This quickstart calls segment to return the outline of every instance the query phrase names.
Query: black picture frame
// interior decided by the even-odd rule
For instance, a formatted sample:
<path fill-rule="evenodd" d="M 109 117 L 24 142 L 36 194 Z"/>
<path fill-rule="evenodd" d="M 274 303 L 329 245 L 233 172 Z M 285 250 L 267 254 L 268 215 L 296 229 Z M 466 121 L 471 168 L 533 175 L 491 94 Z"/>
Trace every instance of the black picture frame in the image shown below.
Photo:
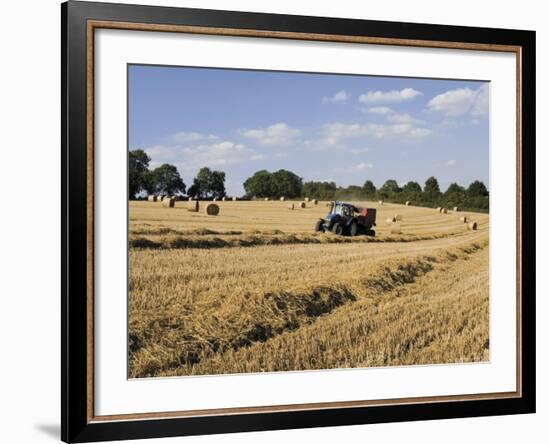
<path fill-rule="evenodd" d="M 530 413 L 535 412 L 535 102 L 535 31 L 528 31 L 359 20 L 147 6 L 70 1 L 61 5 L 62 139 L 62 246 L 62 310 L 61 439 L 66 442 L 83 442 L 301 428 Z M 90 416 L 89 375 L 93 372 L 88 359 L 91 315 L 87 299 L 89 288 L 89 239 L 88 228 L 90 213 L 87 203 L 89 183 L 87 179 L 89 171 L 87 121 L 89 114 L 87 107 L 87 23 L 91 20 L 238 29 L 339 36 L 365 36 L 376 38 L 518 46 L 521 50 L 521 153 L 520 164 L 521 246 L 521 294 L 520 365 L 521 395 L 511 398 L 397 404 L 296 411 L 241 413 L 222 415 L 104 421 L 96 421 Z"/>

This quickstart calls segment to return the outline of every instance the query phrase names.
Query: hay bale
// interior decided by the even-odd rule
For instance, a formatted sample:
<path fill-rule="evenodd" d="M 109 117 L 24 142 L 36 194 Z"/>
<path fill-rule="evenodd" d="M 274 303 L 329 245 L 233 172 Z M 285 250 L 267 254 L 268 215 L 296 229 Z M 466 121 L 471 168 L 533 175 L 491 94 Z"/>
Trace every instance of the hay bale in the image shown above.
<path fill-rule="evenodd" d="M 403 219 L 402 215 L 398 214 L 397 213 L 394 217 L 395 221 L 401 221 Z"/>
<path fill-rule="evenodd" d="M 378 201 L 379 205 L 383 205 L 384 201 L 382 200 L 380 200 Z"/>
<path fill-rule="evenodd" d="M 454 208 L 453 206 L 453 211 L 456 212 L 460 211 L 459 210 L 459 209 L 456 205 Z"/>
<path fill-rule="evenodd" d="M 218 200 L 217 199 L 215 196 L 212 201 L 214 202 Z"/>
<path fill-rule="evenodd" d="M 157 196 L 153 195 L 149 195 L 148 197 L 148 201 L 155 202 L 157 200 Z"/>
<path fill-rule="evenodd" d="M 443 214 L 447 214 L 448 212 L 447 208 L 441 208 L 441 213 Z"/>
<path fill-rule="evenodd" d="M 162 202 L 162 206 L 165 207 L 173 208 L 175 205 L 175 200 L 167 197 L 165 197 Z"/>
<path fill-rule="evenodd" d="M 391 228 L 390 229 L 390 233 L 393 234 L 400 234 L 402 233 L 400 224 L 392 224 Z"/>
<path fill-rule="evenodd" d="M 174 196 L 176 195 L 172 196 L 171 195 L 171 199 L 175 200 L 173 201 L 178 201 L 180 200 L 179 196 Z"/>
<path fill-rule="evenodd" d="M 207 215 L 211 215 L 215 216 L 219 214 L 220 209 L 218 205 L 213 203 L 208 203 L 205 208 L 205 212 Z"/>
<path fill-rule="evenodd" d="M 390 225 L 394 224 L 397 221 L 394 216 L 393 218 L 387 218 L 386 221 L 387 224 Z"/>
<path fill-rule="evenodd" d="M 280 201 L 285 201 L 285 197 L 283 196 L 281 196 L 280 199 Z"/>
<path fill-rule="evenodd" d="M 265 197 L 264 200 L 264 201 L 268 201 L 271 199 L 269 197 Z"/>
<path fill-rule="evenodd" d="M 411 202 L 410 201 L 406 201 L 405 204 L 406 206 L 410 206 L 411 204 Z"/>
<path fill-rule="evenodd" d="M 232 199 L 233 201 L 237 201 L 238 200 L 237 197 L 233 197 Z"/>
<path fill-rule="evenodd" d="M 437 207 L 436 210 L 439 212 L 441 212 L 442 207 L 441 209 L 441 207 Z"/>
<path fill-rule="evenodd" d="M 226 197 L 224 197 L 226 196 L 222 197 L 222 201 L 226 201 Z"/>
<path fill-rule="evenodd" d="M 188 200 L 188 201 L 192 201 L 193 199 L 193 197 L 189 197 Z"/>
<path fill-rule="evenodd" d="M 306 208 L 306 202 L 302 201 L 302 203 L 301 201 L 299 205 L 300 207 L 301 208 Z"/>
<path fill-rule="evenodd" d="M 467 216 L 461 216 L 460 218 L 459 216 L 459 221 L 463 223 L 467 223 L 468 221 L 468 220 Z"/>
<path fill-rule="evenodd" d="M 314 205 L 318 205 L 318 199 L 313 199 L 312 202 Z"/>
<path fill-rule="evenodd" d="M 289 205 L 288 208 L 288 209 L 293 210 L 295 209 L 295 204 L 293 203 Z"/>
<path fill-rule="evenodd" d="M 470 223 L 469 223 L 467 227 L 469 229 L 467 230 L 471 230 L 473 231 L 477 230 L 477 222 L 472 222 Z"/>
<path fill-rule="evenodd" d="M 304 200 L 305 202 L 309 202 L 310 198 L 309 200 L 309 197 L 305 197 Z"/>
<path fill-rule="evenodd" d="M 187 205 L 187 210 L 193 212 L 198 212 L 199 210 L 199 201 L 189 201 Z"/>

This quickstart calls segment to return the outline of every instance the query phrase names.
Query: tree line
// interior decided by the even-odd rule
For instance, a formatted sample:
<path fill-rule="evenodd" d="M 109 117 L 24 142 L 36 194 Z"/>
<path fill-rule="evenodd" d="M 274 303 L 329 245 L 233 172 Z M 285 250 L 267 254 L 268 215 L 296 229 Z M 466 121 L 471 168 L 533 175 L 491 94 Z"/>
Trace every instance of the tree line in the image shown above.
<path fill-rule="evenodd" d="M 135 199 L 144 194 L 151 195 L 182 195 L 186 194 L 199 199 L 217 198 L 221 198 L 226 195 L 225 184 L 225 173 L 221 171 L 213 171 L 206 167 L 201 168 L 194 179 L 192 185 L 187 188 L 175 166 L 170 164 L 164 164 L 154 169 L 149 168 L 151 160 L 149 156 L 142 150 L 138 149 L 129 152 L 128 169 L 129 167 L 129 183 L 128 185 L 129 199 Z"/>
<path fill-rule="evenodd" d="M 243 186 L 246 192 L 246 197 L 272 198 L 276 199 L 282 196 L 289 198 L 313 197 L 322 200 L 382 200 L 395 203 L 404 203 L 409 200 L 415 205 L 432 207 L 439 206 L 451 208 L 456 206 L 466 210 L 489 212 L 489 193 L 484 183 L 476 180 L 466 188 L 456 183 L 453 183 L 442 193 L 437 179 L 433 176 L 427 179 L 423 188 L 418 182 L 410 181 L 401 187 L 395 179 L 388 180 L 378 189 L 371 180 L 366 180 L 362 186 L 352 185 L 345 187 L 337 186 L 335 182 L 317 181 L 309 181 L 304 183 L 300 177 L 288 170 L 281 170 L 271 173 L 265 170 L 260 170 L 244 182 Z"/>
<path fill-rule="evenodd" d="M 263 170 L 257 171 L 242 184 L 246 194 L 242 198 L 268 198 L 277 199 L 283 196 L 289 199 L 311 197 L 323 200 L 382 200 L 395 203 L 403 203 L 409 201 L 418 206 L 434 207 L 438 206 L 450 208 L 457 206 L 463 210 L 489 212 L 489 192 L 483 182 L 476 180 L 467 187 L 452 182 L 445 191 L 441 191 L 438 180 L 432 176 L 426 180 L 423 187 L 418 182 L 410 181 L 401 187 L 395 179 L 389 179 L 378 189 L 371 180 L 366 180 L 362 186 L 352 185 L 345 187 L 337 186 L 335 182 L 319 181 L 305 181 L 292 171 L 281 169 L 274 172 Z M 221 198 L 226 196 L 225 183 L 226 177 L 225 172 L 212 170 L 205 166 L 199 170 L 191 186 L 187 187 L 174 165 L 165 164 L 153 169 L 148 168 L 152 159 L 142 150 L 129 151 L 129 198 L 134 199 L 144 194 L 167 195 L 183 194 L 200 199 Z"/>

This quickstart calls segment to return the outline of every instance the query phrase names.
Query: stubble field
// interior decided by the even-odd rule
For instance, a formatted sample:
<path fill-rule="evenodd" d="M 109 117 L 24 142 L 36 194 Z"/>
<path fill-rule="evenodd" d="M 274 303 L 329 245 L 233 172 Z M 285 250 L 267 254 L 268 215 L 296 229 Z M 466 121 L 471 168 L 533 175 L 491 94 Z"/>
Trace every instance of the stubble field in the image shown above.
<path fill-rule="evenodd" d="M 433 209 L 371 202 L 353 202 L 357 205 L 378 208 L 376 237 L 341 237 L 313 232 L 314 222 L 328 212 L 325 202 L 289 211 L 288 202 L 272 201 L 217 202 L 221 214 L 212 216 L 187 211 L 187 202 L 176 202 L 174 208 L 165 208 L 156 202 L 129 202 L 129 378 L 317 369 L 487 361 L 489 356 L 489 291 L 488 286 L 489 216 L 485 214 L 454 212 L 442 214 Z M 386 220 L 397 215 L 402 217 L 399 234 L 392 234 Z M 467 225 L 459 220 L 463 215 L 478 223 L 477 231 L 467 231 Z"/>

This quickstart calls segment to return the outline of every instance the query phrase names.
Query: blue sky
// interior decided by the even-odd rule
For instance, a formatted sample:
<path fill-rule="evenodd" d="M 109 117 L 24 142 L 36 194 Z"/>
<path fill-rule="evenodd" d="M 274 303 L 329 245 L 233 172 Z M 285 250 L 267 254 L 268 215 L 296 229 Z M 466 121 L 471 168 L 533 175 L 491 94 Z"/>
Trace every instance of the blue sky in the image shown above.
<path fill-rule="evenodd" d="M 378 187 L 391 178 L 402 184 L 414 179 L 422 185 L 429 176 L 436 175 L 443 190 L 453 181 L 465 186 L 477 178 L 489 186 L 489 84 L 485 82 L 344 75 L 131 65 L 129 69 L 129 149 L 144 149 L 152 159 L 151 168 L 167 162 L 176 165 L 188 187 L 199 168 L 206 166 L 226 172 L 226 188 L 229 195 L 243 194 L 242 183 L 257 170 L 275 171 L 282 168 L 291 170 L 306 180 L 334 181 L 339 185 L 362 184 L 369 178 Z"/>

